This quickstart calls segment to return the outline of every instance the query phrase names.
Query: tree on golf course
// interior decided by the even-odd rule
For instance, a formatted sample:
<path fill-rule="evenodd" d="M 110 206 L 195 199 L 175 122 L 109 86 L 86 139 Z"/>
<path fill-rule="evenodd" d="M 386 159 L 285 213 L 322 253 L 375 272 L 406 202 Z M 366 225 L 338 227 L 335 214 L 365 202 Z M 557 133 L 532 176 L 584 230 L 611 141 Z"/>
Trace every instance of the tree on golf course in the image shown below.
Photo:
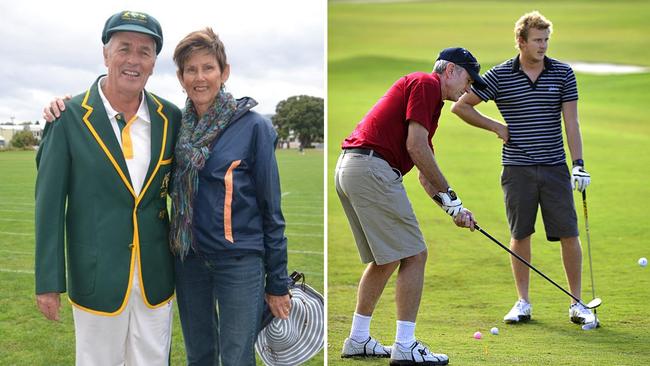
<path fill-rule="evenodd" d="M 322 141 L 324 134 L 324 103 L 322 98 L 304 95 L 298 95 L 279 102 L 276 108 L 276 114 L 272 117 L 272 121 L 278 132 L 280 140 L 285 140 L 289 137 L 290 131 L 293 131 L 297 136 L 303 149 L 311 147 L 312 142 Z"/>

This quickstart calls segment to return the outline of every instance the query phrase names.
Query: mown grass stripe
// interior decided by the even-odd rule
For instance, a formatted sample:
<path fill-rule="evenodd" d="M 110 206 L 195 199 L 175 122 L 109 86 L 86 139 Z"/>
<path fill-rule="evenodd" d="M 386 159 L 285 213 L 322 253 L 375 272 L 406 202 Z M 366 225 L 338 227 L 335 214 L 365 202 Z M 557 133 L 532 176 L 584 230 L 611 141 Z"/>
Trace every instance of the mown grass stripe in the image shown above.
<path fill-rule="evenodd" d="M 0 272 L 9 273 L 28 274 L 33 275 L 35 271 L 31 270 L 16 270 L 10 269 L 0 268 Z"/>
<path fill-rule="evenodd" d="M 16 232 L 12 232 L 0 231 L 0 234 L 8 235 L 25 236 L 29 236 L 33 237 L 36 235 L 33 233 L 28 233 Z"/>
<path fill-rule="evenodd" d="M 294 236 L 307 237 L 323 237 L 323 233 L 301 233 L 291 232 L 287 232 L 284 234 L 288 237 Z"/>
<path fill-rule="evenodd" d="M 304 254 L 322 255 L 324 255 L 324 252 L 311 251 L 299 250 L 288 250 L 289 253 Z"/>

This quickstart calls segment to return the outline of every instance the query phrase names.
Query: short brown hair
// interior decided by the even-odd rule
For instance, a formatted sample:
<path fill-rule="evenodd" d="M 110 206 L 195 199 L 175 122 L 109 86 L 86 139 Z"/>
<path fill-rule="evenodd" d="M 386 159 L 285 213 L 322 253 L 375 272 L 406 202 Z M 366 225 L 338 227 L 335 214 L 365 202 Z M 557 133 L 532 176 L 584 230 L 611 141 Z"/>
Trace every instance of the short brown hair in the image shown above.
<path fill-rule="evenodd" d="M 192 32 L 182 39 L 176 47 L 173 56 L 174 61 L 178 68 L 179 73 L 183 75 L 184 66 L 191 55 L 197 51 L 202 50 L 208 51 L 212 55 L 214 55 L 220 67 L 221 71 L 225 70 L 227 63 L 225 48 L 218 36 L 209 26 L 204 29 Z"/>
<path fill-rule="evenodd" d="M 552 23 L 547 19 L 543 15 L 537 11 L 533 11 L 525 14 L 519 18 L 515 25 L 514 31 L 515 35 L 515 47 L 518 48 L 518 42 L 520 38 L 527 40 L 529 30 L 533 28 L 541 30 L 549 29 L 550 32 L 552 32 Z"/>

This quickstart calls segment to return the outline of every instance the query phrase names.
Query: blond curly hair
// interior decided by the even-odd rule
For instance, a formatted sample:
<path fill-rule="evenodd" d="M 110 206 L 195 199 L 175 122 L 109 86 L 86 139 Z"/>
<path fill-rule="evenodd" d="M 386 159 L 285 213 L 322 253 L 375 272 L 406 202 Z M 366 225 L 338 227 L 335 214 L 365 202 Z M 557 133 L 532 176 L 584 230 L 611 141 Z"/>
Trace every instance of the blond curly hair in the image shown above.
<path fill-rule="evenodd" d="M 552 22 L 546 18 L 536 10 L 525 14 L 520 17 L 515 24 L 514 30 L 515 36 L 515 48 L 519 49 L 519 39 L 527 40 L 528 36 L 529 30 L 533 28 L 541 30 L 549 29 L 549 34 L 552 33 Z"/>

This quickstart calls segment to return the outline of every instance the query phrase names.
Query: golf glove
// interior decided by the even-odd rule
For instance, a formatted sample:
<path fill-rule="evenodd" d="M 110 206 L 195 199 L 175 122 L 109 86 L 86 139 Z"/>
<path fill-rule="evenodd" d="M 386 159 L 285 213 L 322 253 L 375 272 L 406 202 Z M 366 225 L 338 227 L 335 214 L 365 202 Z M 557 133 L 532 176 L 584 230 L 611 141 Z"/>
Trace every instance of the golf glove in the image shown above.
<path fill-rule="evenodd" d="M 434 201 L 448 214 L 455 218 L 463 209 L 462 203 L 460 199 L 453 190 L 449 187 L 446 192 L 438 192 L 433 198 Z"/>
<path fill-rule="evenodd" d="M 583 166 L 576 165 L 572 169 L 572 175 L 571 179 L 572 189 L 576 189 L 581 192 L 585 190 L 590 183 L 590 174 L 585 171 Z"/>

